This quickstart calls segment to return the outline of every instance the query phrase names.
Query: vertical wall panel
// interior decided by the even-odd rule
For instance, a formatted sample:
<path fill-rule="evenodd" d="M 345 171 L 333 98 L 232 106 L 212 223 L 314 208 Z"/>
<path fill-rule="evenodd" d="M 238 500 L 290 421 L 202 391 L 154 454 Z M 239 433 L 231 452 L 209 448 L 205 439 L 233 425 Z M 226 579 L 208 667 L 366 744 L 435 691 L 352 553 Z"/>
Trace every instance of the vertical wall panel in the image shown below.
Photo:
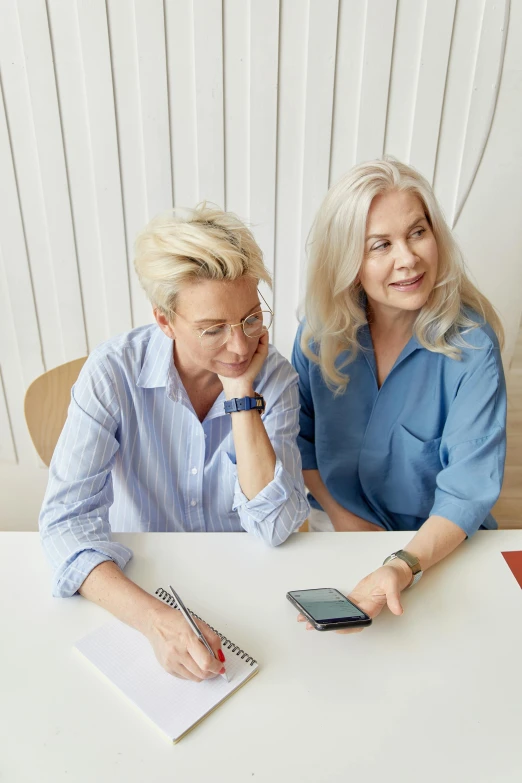
<path fill-rule="evenodd" d="M 431 181 L 433 180 L 449 54 L 456 4 L 456 0 L 398 0 L 392 68 L 386 130 L 385 152 L 413 165 Z"/>
<path fill-rule="evenodd" d="M 128 270 L 123 211 L 112 75 L 106 8 L 103 0 L 77 0 L 79 40 L 82 62 L 88 115 L 91 163 L 93 173 L 96 208 L 96 224 L 92 228 L 97 231 L 99 244 L 99 256 L 102 266 L 104 289 L 99 293 L 109 332 L 115 334 L 130 329 L 132 325 Z"/>
<path fill-rule="evenodd" d="M 249 109 L 250 140 L 249 153 L 250 161 L 249 202 L 250 220 L 255 237 L 263 251 L 265 263 L 273 275 L 275 268 L 275 217 L 277 138 L 277 96 L 278 80 L 279 0 L 250 0 L 250 29 L 249 34 L 250 60 Z M 272 293 L 263 288 L 263 293 L 269 304 L 273 303 Z"/>
<path fill-rule="evenodd" d="M 360 0 L 341 0 L 339 6 L 339 16 L 337 37 L 335 85 L 330 173 L 330 184 L 333 184 L 356 163 L 358 122 L 358 107 L 361 82 L 362 55 L 364 44 L 363 36 L 366 16 L 365 3 Z"/>
<path fill-rule="evenodd" d="M 52 65 L 47 23 L 41 18 L 46 11 L 41 2 L 30 4 L 34 14 L 34 33 L 38 32 L 38 44 L 31 36 L 31 19 L 24 15 L 25 43 L 22 37 L 19 8 L 15 0 L 6 0 L 2 7 L 2 22 L 0 26 L 0 65 L 13 160 L 17 180 L 28 254 L 32 273 L 44 363 L 47 369 L 73 357 L 64 355 L 64 347 L 71 348 L 78 356 L 86 351 L 75 325 L 81 317 L 81 304 L 78 300 L 78 284 L 71 283 L 71 302 L 76 303 L 76 312 L 71 312 L 70 303 L 62 302 L 66 310 L 61 312 L 59 296 L 65 294 L 53 266 L 50 219 L 56 233 L 56 222 L 62 219 L 65 224 L 64 233 L 72 254 L 72 259 L 60 259 L 74 264 L 74 243 L 70 242 L 72 231 L 69 209 L 64 215 L 57 211 L 52 191 L 53 172 L 46 161 L 48 155 L 56 161 L 56 135 L 59 131 L 56 114 L 56 97 L 49 82 L 49 69 Z M 64 201 L 63 161 L 58 161 L 56 170 L 58 202 L 63 209 Z M 32 44 L 28 59 L 24 45 Z M 72 345 L 66 333 L 70 326 Z M 42 67 L 41 82 L 38 71 Z"/>
<path fill-rule="evenodd" d="M 194 27 L 192 0 L 165 0 L 165 14 L 168 82 L 170 115 L 171 150 L 174 184 L 174 201 L 176 206 L 193 207 L 199 199 L 197 153 L 195 76 Z"/>
<path fill-rule="evenodd" d="M 159 212 L 172 207 L 173 195 L 171 171 L 169 113 L 167 87 L 167 76 L 163 0 L 134 0 L 135 12 L 136 45 L 137 51 L 140 101 L 140 115 L 134 119 L 141 122 L 143 141 L 143 164 L 145 172 L 145 180 L 148 220 Z"/>
<path fill-rule="evenodd" d="M 25 375 L 31 368 L 26 356 L 21 353 L 20 347 L 24 341 L 20 340 L 19 327 L 13 317 L 15 310 L 9 298 L 5 271 L 7 264 L 0 247 L 0 371 L 2 378 L 2 392 L 5 404 L 4 422 L 3 427 L 7 440 L 0 448 L 8 464 L 18 460 L 22 470 L 24 466 L 33 467 L 38 464 L 38 458 L 32 446 L 25 422 L 23 404 L 25 391 L 30 382 Z M 35 377 L 41 373 L 42 366 L 40 362 L 40 369 L 33 367 Z M 14 440 L 12 446 L 8 443 L 10 439 Z M 0 515 L 2 507 L 0 503 Z"/>
<path fill-rule="evenodd" d="M 428 0 L 398 0 L 393 50 L 388 109 L 386 123 L 385 152 L 407 162 L 410 155 L 414 112 L 419 74 L 419 69 L 423 56 L 423 38 Z"/>
<path fill-rule="evenodd" d="M 222 5 L 220 0 L 193 0 L 194 40 L 196 119 L 196 127 L 198 166 L 198 198 L 210 200 L 223 208 L 225 200 L 224 183 L 224 129 L 223 106 L 223 54 Z"/>
<path fill-rule="evenodd" d="M 64 155 L 62 134 L 53 63 L 53 58 L 45 0 L 32 0 L 34 2 L 17 4 L 33 118 L 47 234 L 52 274 L 49 282 L 52 287 L 59 315 L 59 337 L 62 343 L 62 361 L 86 354 L 86 343 L 73 228 L 71 217 L 68 184 Z"/>
<path fill-rule="evenodd" d="M 301 283 L 301 294 L 304 294 L 306 256 L 305 247 L 307 238 L 317 210 L 328 188 L 330 164 L 330 146 L 332 131 L 333 95 L 335 71 L 338 8 L 338 0 L 310 0 L 308 32 L 308 49 L 306 79 L 306 103 L 304 123 L 303 170 L 300 243 L 301 257 L 301 268 L 299 276 Z"/>
<path fill-rule="evenodd" d="M 449 62 L 434 182 L 436 192 L 443 206 L 447 220 L 452 226 L 456 211 L 458 181 L 464 145 L 465 135 L 483 15 L 486 0 L 459 0 L 456 10 L 452 44 Z"/>
<path fill-rule="evenodd" d="M 107 10 L 118 137 L 119 158 L 125 226 L 126 249 L 132 312 L 133 326 L 151 320 L 151 310 L 133 268 L 133 247 L 137 233 L 147 222 L 149 213 L 147 175 L 144 133 L 144 119 L 138 59 L 138 32 L 134 3 L 127 0 L 108 0 Z M 171 199 L 170 193 L 168 199 L 163 205 L 164 210 L 169 207 Z M 170 155 L 167 164 L 170 177 Z M 165 198 L 165 187 L 159 190 Z"/>
<path fill-rule="evenodd" d="M 16 464 L 18 460 L 16 454 L 9 415 L 7 405 L 4 386 L 1 371 L 0 372 L 0 463 Z"/>
<path fill-rule="evenodd" d="M 3 97 L 0 90 L 0 265 L 3 269 L 2 276 L 2 287 L 4 291 L 4 298 L 0 314 L 0 322 L 11 318 L 14 324 L 14 342 L 10 345 L 6 342 L 6 352 L 20 356 L 23 382 L 28 386 L 32 380 L 44 371 L 39 326 L 35 307 L 32 278 L 27 256 L 25 239 L 17 187 L 11 154 L 11 147 L 4 109 Z M 6 358 L 0 355 L 0 363 Z"/>
<path fill-rule="evenodd" d="M 249 159 L 250 141 L 249 135 L 250 127 L 249 111 L 250 107 L 250 61 L 249 45 L 250 23 L 250 0 L 223 0 L 224 90 L 225 199 L 225 208 L 237 214 L 247 222 L 250 218 L 249 190 L 250 176 L 250 163 Z"/>
<path fill-rule="evenodd" d="M 486 0 L 484 10 L 470 96 L 457 190 L 454 221 L 458 219 L 470 190 L 486 145 L 494 114 L 500 82 L 508 27 L 510 5 L 509 0 Z"/>
<path fill-rule="evenodd" d="M 302 197 L 305 101 L 305 87 L 302 76 L 306 71 L 308 28 L 308 0 L 282 0 L 280 19 L 277 163 L 276 244 L 274 306 L 274 342 L 286 356 L 290 356 L 297 322 L 296 316 L 299 300 L 301 241 L 301 219 L 300 208 Z"/>
<path fill-rule="evenodd" d="M 126 0 L 110 0 L 107 7 L 108 14 L 122 187 L 126 234 L 127 261 L 129 270 L 133 323 L 140 324 L 152 320 L 151 309 L 133 269 L 134 243 L 137 234 L 151 217 L 170 208 L 173 202 L 165 34 L 162 1 L 158 0 L 148 5 L 148 13 L 141 2 L 130 3 Z"/>
<path fill-rule="evenodd" d="M 97 208 L 90 131 L 90 120 L 87 103 L 76 3 L 69 0 L 48 0 L 49 19 L 64 140 L 64 146 L 71 197 L 72 212 L 75 230 L 76 245 L 87 336 L 87 349 L 91 350 L 104 340 L 109 328 L 106 312 L 104 276 L 99 238 Z"/>
<path fill-rule="evenodd" d="M 418 71 L 414 109 L 412 123 L 408 161 L 417 168 L 432 182 L 434 174 L 448 62 L 455 12 L 456 0 L 427 0 L 422 40 L 422 49 Z"/>
<path fill-rule="evenodd" d="M 383 154 L 393 44 L 396 8 L 396 0 L 365 0 L 366 10 L 360 93 L 359 98 L 357 146 L 356 158 L 358 162 L 379 157 Z"/>

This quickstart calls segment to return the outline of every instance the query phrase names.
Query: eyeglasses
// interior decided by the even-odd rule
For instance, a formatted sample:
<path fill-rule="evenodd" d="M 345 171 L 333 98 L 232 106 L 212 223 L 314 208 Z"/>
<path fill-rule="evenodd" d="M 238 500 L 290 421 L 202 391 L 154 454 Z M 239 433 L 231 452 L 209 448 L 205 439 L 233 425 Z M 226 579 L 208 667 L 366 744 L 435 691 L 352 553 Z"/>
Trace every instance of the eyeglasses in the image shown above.
<path fill-rule="evenodd" d="M 259 310 L 248 316 L 241 321 L 235 324 L 223 323 L 213 325 L 202 331 L 198 334 L 202 348 L 209 351 L 214 350 L 224 345 L 231 337 L 233 328 L 241 326 L 246 337 L 253 339 L 260 337 L 263 333 L 268 331 L 273 321 L 273 313 L 260 293 L 260 295 L 268 310 Z M 176 314 L 183 320 L 187 320 L 177 313 Z"/>

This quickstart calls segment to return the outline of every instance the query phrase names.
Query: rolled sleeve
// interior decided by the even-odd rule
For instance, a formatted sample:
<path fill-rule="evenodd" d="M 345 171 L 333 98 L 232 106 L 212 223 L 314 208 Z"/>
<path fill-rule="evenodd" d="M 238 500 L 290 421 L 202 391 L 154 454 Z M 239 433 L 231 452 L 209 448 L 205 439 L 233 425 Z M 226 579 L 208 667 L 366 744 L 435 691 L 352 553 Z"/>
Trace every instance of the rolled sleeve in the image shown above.
<path fill-rule="evenodd" d="M 434 503 L 430 514 L 444 517 L 460 526 L 469 537 L 485 522 L 501 491 L 506 451 L 505 421 L 506 417 L 506 394 L 503 372 L 498 348 L 492 347 L 462 384 L 451 407 L 443 433 L 440 452 L 444 467 L 437 476 Z M 489 516 L 492 526 L 495 521 Z"/>
<path fill-rule="evenodd" d="M 300 429 L 297 442 L 301 457 L 303 470 L 318 470 L 315 443 L 315 424 L 314 407 L 310 383 L 310 362 L 303 353 L 301 345 L 301 338 L 304 326 L 300 325 L 294 343 L 292 355 L 292 363 L 298 375 L 300 412 L 299 419 Z"/>
<path fill-rule="evenodd" d="M 250 516 L 258 522 L 262 522 L 269 514 L 277 509 L 290 498 L 294 489 L 292 479 L 283 466 L 280 460 L 277 458 L 274 473 L 274 478 L 257 496 L 250 500 L 245 496 L 241 489 L 239 482 L 236 478 L 233 506 L 234 510 L 244 509 Z"/>
<path fill-rule="evenodd" d="M 72 553 L 65 561 L 61 562 L 54 572 L 52 586 L 53 597 L 70 597 L 76 593 L 92 570 L 105 561 L 115 562 L 122 570 L 133 556 L 131 550 L 118 543 L 98 541 L 92 544 L 93 548 L 88 550 L 84 549 Z"/>

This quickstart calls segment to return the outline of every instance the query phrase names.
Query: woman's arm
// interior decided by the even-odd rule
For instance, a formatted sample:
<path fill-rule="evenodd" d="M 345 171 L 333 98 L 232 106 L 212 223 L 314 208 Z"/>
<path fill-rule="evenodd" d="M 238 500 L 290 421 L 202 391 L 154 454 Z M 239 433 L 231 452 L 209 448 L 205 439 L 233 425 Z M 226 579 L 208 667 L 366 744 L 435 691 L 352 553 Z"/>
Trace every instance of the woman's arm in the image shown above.
<path fill-rule="evenodd" d="M 294 372 L 285 360 L 274 351 L 268 356 L 268 335 L 263 335 L 248 371 L 240 379 L 221 378 L 226 398 L 253 396 L 255 379 L 260 373 L 268 404 L 266 413 L 262 418 L 256 410 L 231 414 L 236 463 L 230 460 L 230 469 L 236 473 L 236 486 L 232 509 L 238 513 L 242 527 L 272 545 L 282 544 L 304 521 L 309 511 L 301 471 L 301 462 L 296 440 L 299 429 L 299 409 L 297 384 Z"/>
<path fill-rule="evenodd" d="M 361 580 L 348 597 L 372 618 L 376 617 L 386 605 L 394 615 L 401 615 L 403 610 L 399 594 L 412 582 L 412 570 L 402 559 L 395 558 Z M 465 532 L 456 524 L 442 517 L 432 516 L 423 525 L 404 549 L 418 558 L 423 572 L 430 568 L 453 552 L 466 537 Z M 298 621 L 307 623 L 307 630 L 312 628 L 304 616 L 298 615 Z M 342 630 L 338 633 L 354 633 L 363 629 Z"/>
<path fill-rule="evenodd" d="M 336 531 L 384 531 L 384 528 L 369 522 L 347 510 L 334 499 L 326 487 L 322 480 L 318 470 L 303 470 L 303 474 L 305 485 L 329 517 Z"/>
<path fill-rule="evenodd" d="M 400 593 L 411 584 L 413 576 L 411 569 L 402 559 L 394 558 L 361 581 L 350 595 L 355 596 L 369 607 L 373 617 L 377 615 L 386 603 L 394 614 L 400 615 L 403 611 L 400 601 Z M 425 572 L 453 552 L 466 537 L 465 532 L 459 526 L 447 519 L 437 516 L 432 516 L 422 526 L 404 549 L 419 559 L 421 570 Z"/>
<path fill-rule="evenodd" d="M 236 457 L 237 473 L 242 492 L 250 501 L 273 480 L 276 461 L 276 455 L 258 410 L 249 410 L 230 414 L 232 419 L 232 428 Z M 257 350 L 247 371 L 238 378 L 220 377 L 227 400 L 238 398 L 255 396 L 253 383 L 268 355 L 268 332 L 261 336 Z"/>
<path fill-rule="evenodd" d="M 117 433 L 120 425 L 120 412 L 118 391 L 103 361 L 95 350 L 87 360 L 72 390 L 68 415 L 50 464 L 48 484 L 39 520 L 41 538 L 44 551 L 53 569 L 53 595 L 60 597 L 68 597 L 75 594 L 92 569 L 101 563 L 110 559 L 123 569 L 132 556 L 132 552 L 121 544 L 112 541 L 109 514 L 113 499 L 112 468 L 120 446 Z"/>
<path fill-rule="evenodd" d="M 423 572 L 435 565 L 453 552 L 466 537 L 465 531 L 455 523 L 441 516 L 431 516 L 421 527 L 405 549 L 419 559 L 421 568 Z M 410 580 L 411 578 L 411 569 L 405 564 Z"/>

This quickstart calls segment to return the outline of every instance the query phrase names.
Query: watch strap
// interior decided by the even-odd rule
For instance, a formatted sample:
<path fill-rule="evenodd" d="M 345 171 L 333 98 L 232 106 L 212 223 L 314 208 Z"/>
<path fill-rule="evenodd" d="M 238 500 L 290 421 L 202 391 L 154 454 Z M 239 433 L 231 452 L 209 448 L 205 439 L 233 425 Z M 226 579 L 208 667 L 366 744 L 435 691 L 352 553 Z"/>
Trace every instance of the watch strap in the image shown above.
<path fill-rule="evenodd" d="M 411 587 L 419 581 L 423 573 L 418 558 L 405 550 L 399 550 L 396 552 L 391 554 L 384 560 L 383 565 L 384 565 L 396 558 L 404 561 L 410 568 L 412 572 L 412 579 L 408 587 Z"/>
<path fill-rule="evenodd" d="M 255 393 L 254 397 L 247 396 L 242 398 L 233 398 L 224 402 L 224 411 L 229 414 L 236 412 L 252 410 L 257 410 L 260 414 L 264 412 L 266 405 L 264 398 L 259 394 Z"/>

